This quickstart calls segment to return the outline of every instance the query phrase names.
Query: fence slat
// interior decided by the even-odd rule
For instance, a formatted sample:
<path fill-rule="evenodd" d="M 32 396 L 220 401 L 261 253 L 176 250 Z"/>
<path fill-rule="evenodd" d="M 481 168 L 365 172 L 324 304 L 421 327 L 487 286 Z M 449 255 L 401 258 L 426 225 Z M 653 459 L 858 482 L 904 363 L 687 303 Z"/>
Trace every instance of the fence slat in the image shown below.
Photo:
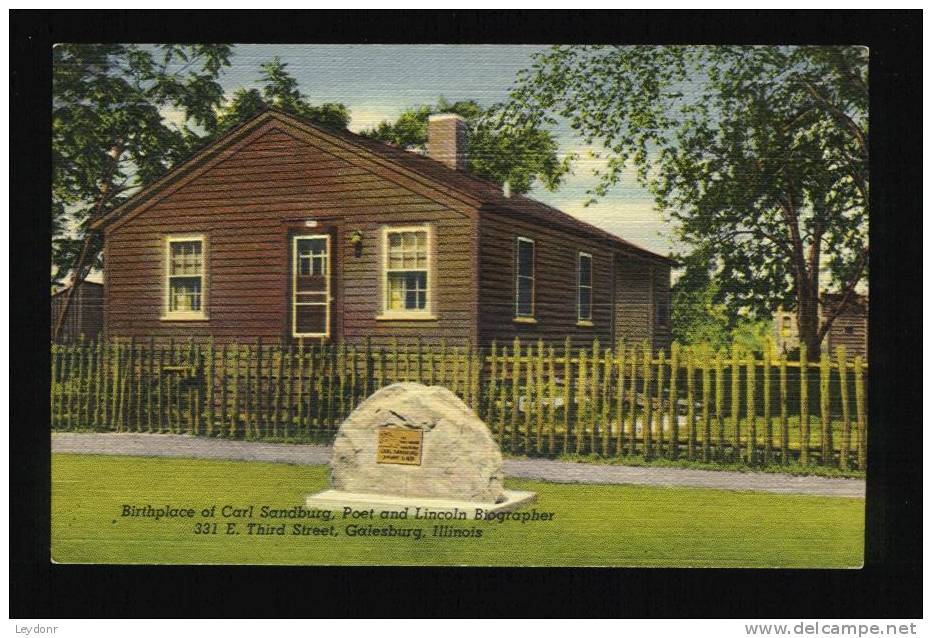
<path fill-rule="evenodd" d="M 572 414 L 572 381 L 573 377 L 571 357 L 572 353 L 570 336 L 566 336 L 564 341 L 563 358 L 564 365 L 563 370 L 563 454 L 569 453 L 570 429 Z"/>
<path fill-rule="evenodd" d="M 600 412 L 600 408 L 598 403 L 600 395 L 599 391 L 600 379 L 599 369 L 600 361 L 600 344 L 598 339 L 594 339 L 592 346 L 591 370 L 589 375 L 590 381 L 589 406 L 587 414 L 587 424 L 589 431 L 589 439 L 590 453 L 594 454 L 598 454 L 597 445 L 599 435 L 598 431 L 599 427 L 598 416 Z"/>
<path fill-rule="evenodd" d="M 537 354 L 535 362 L 535 386 L 536 408 L 536 433 L 535 449 L 538 455 L 543 453 L 543 429 L 545 418 L 545 406 L 547 399 L 545 399 L 544 380 L 545 354 L 543 339 L 539 339 L 537 346 Z"/>
<path fill-rule="evenodd" d="M 575 454 L 582 454 L 584 450 L 585 425 L 587 421 L 586 416 L 586 400 L 588 361 L 586 350 L 581 348 L 578 355 L 578 360 L 577 381 L 576 385 L 577 391 L 575 417 Z"/>
<path fill-rule="evenodd" d="M 610 417 L 610 406 L 612 378 L 612 364 L 613 360 L 611 348 L 606 348 L 603 355 L 601 382 L 601 394 L 600 398 L 601 408 L 600 412 L 601 444 L 601 448 L 600 453 L 604 456 L 610 455 L 610 443 L 612 436 L 612 429 Z"/>
<path fill-rule="evenodd" d="M 851 435 L 849 405 L 849 399 L 847 375 L 847 364 L 845 348 L 842 344 L 836 348 L 837 367 L 839 376 L 839 395 L 841 403 L 841 408 L 842 428 L 840 450 L 840 467 L 847 470 L 849 466 L 849 456 L 851 440 Z"/>
<path fill-rule="evenodd" d="M 800 463 L 807 466 L 809 462 L 810 442 L 810 426 L 808 414 L 808 370 L 807 349 L 804 344 L 800 349 L 800 369 L 799 385 L 800 407 L 800 421 L 799 425 L 800 435 Z"/>
<path fill-rule="evenodd" d="M 753 464 L 756 462 L 757 434 L 757 419 L 755 398 L 756 378 L 756 368 L 754 358 L 749 356 L 746 366 L 746 407 L 748 427 L 748 433 L 746 459 L 748 463 Z"/>
<path fill-rule="evenodd" d="M 732 445 L 732 452 L 735 462 L 740 461 L 742 447 L 741 436 L 740 393 L 740 354 L 737 346 L 732 346 L 732 352 L 730 372 L 731 376 L 731 407 L 730 414 L 732 421 L 734 431 Z"/>
<path fill-rule="evenodd" d="M 725 386 L 724 379 L 724 361 L 725 355 L 724 351 L 720 350 L 716 353 L 715 364 L 715 412 L 718 432 L 717 457 L 719 461 L 724 461 L 726 457 L 726 453 L 725 449 L 726 445 L 724 402 L 724 390 Z"/>
<path fill-rule="evenodd" d="M 678 400 L 678 385 L 680 349 L 680 345 L 677 341 L 671 344 L 670 353 L 669 409 L 668 412 L 668 426 L 669 434 L 668 457 L 675 460 L 678 456 L 679 452 L 679 422 L 678 415 L 679 411 Z"/>
<path fill-rule="evenodd" d="M 788 390 L 787 358 L 784 352 L 780 358 L 779 381 L 780 403 L 780 420 L 781 442 L 781 455 L 783 464 L 789 463 L 790 457 L 788 411 L 788 398 L 787 394 Z"/>
<path fill-rule="evenodd" d="M 665 353 L 662 349 L 658 354 L 658 360 L 656 374 L 656 409 L 655 413 L 656 429 L 655 456 L 659 458 L 663 457 L 665 453 L 664 417 L 665 411 L 664 391 L 665 385 L 665 378 L 666 366 Z"/>
<path fill-rule="evenodd" d="M 633 456 L 636 452 L 637 444 L 636 420 L 637 416 L 637 403 L 636 399 L 637 387 L 638 361 L 638 354 L 636 346 L 632 346 L 630 361 L 631 361 L 630 372 L 629 395 L 629 412 L 628 445 L 628 454 Z"/>
<path fill-rule="evenodd" d="M 644 408 L 642 428 L 643 434 L 643 445 L 645 458 L 651 458 L 653 455 L 653 445 L 652 430 L 653 420 L 651 387 L 652 379 L 652 357 L 649 347 L 645 344 L 643 348 L 643 386 Z"/>
<path fill-rule="evenodd" d="M 830 376 L 831 372 L 829 354 L 823 351 L 820 358 L 820 411 L 821 425 L 820 432 L 821 454 L 820 461 L 822 465 L 831 465 L 833 458 L 831 426 L 830 395 Z"/>
<path fill-rule="evenodd" d="M 691 461 L 695 460 L 695 456 L 697 440 L 696 423 L 695 404 L 695 386 L 694 382 L 695 360 L 695 349 L 691 347 L 685 351 L 686 367 L 687 403 L 687 414 L 686 416 L 688 429 L 687 452 L 687 459 Z"/>
<path fill-rule="evenodd" d="M 620 457 L 624 449 L 624 435 L 625 431 L 624 424 L 625 420 L 624 405 L 625 381 L 625 341 L 619 340 L 616 350 L 617 354 L 616 367 L 617 367 L 616 380 L 616 433 L 615 454 Z"/>
<path fill-rule="evenodd" d="M 769 343 L 764 347 L 763 360 L 763 377 L 762 381 L 763 385 L 762 389 L 763 393 L 763 415 L 765 430 L 765 435 L 763 459 L 764 466 L 770 464 L 773 444 L 773 426 L 771 418 L 771 380 L 770 376 L 771 370 L 771 347 Z"/>
<path fill-rule="evenodd" d="M 702 400 L 701 405 L 703 429 L 703 438 L 701 452 L 703 461 L 708 463 L 711 459 L 711 440 L 712 436 L 711 425 L 710 405 L 711 401 L 711 367 L 708 349 L 704 348 L 700 351 L 701 357 L 702 381 Z"/>
<path fill-rule="evenodd" d="M 856 356 L 854 362 L 855 390 L 857 430 L 858 456 L 858 469 L 862 471 L 866 471 L 866 431 L 867 425 L 866 414 L 865 391 L 863 373 L 863 361 L 860 356 Z"/>

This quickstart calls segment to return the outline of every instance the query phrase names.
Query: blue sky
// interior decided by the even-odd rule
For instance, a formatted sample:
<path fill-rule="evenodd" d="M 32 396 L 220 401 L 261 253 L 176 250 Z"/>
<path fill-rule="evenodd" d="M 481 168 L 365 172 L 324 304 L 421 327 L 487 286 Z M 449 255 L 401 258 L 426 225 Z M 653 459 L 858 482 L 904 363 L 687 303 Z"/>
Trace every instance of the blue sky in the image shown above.
<path fill-rule="evenodd" d="M 355 131 L 395 117 L 407 107 L 436 101 L 441 95 L 449 100 L 474 99 L 486 106 L 504 99 L 519 70 L 529 65 L 532 53 L 547 48 L 543 46 L 483 45 L 236 45 L 230 67 L 221 82 L 229 95 L 238 87 L 258 86 L 259 65 L 277 56 L 287 63 L 289 72 L 298 80 L 301 91 L 315 102 L 342 102 L 350 108 L 352 117 L 350 128 Z M 670 228 L 654 208 L 652 198 L 628 176 L 605 199 L 585 208 L 586 192 L 596 182 L 589 172 L 594 160 L 587 158 L 588 148 L 567 130 L 557 130 L 561 153 L 577 152 L 580 156 L 573 175 L 554 194 L 537 187 L 532 196 L 645 247 L 666 254 L 672 247 Z"/>

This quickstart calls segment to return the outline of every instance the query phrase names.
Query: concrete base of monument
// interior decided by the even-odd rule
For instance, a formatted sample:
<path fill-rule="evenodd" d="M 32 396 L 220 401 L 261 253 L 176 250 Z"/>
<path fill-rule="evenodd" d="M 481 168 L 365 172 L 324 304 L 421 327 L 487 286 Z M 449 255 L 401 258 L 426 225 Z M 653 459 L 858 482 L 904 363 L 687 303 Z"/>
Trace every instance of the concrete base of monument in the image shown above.
<path fill-rule="evenodd" d="M 431 512 L 465 512 L 469 519 L 474 518 L 476 509 L 481 509 L 486 514 L 512 511 L 535 502 L 537 497 L 536 492 L 504 490 L 505 500 L 499 503 L 491 503 L 468 501 L 459 501 L 441 498 L 406 497 L 398 495 L 370 493 L 357 493 L 331 489 L 307 496 L 306 507 L 327 510 L 341 510 L 348 507 L 354 510 L 401 511 L 407 509 L 409 518 L 415 518 L 418 507 L 422 515 Z M 426 519 L 430 516 L 419 516 Z"/>

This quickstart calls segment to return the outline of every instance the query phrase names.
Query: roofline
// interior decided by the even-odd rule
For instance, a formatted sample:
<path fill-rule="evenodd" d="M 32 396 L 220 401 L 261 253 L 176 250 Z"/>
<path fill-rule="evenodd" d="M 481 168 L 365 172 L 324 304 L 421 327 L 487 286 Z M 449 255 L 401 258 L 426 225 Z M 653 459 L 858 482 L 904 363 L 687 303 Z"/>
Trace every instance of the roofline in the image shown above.
<path fill-rule="evenodd" d="M 298 127 L 305 127 L 343 143 L 369 156 L 375 156 L 379 162 L 386 162 L 395 170 L 419 181 L 425 181 L 448 198 L 451 191 L 472 201 L 479 212 L 495 212 L 503 203 L 508 212 L 521 215 L 522 211 L 509 207 L 505 197 L 501 203 L 490 203 L 466 190 L 401 164 L 394 158 L 377 152 L 342 135 L 343 131 L 336 132 L 276 108 L 267 106 L 256 114 L 225 133 L 221 137 L 204 147 L 193 152 L 189 158 L 149 185 L 144 187 L 115 209 L 91 222 L 90 229 L 99 230 L 127 217 L 126 213 L 144 204 L 174 182 L 213 159 L 267 121 L 275 120 Z M 651 251 L 549 205 L 525 196 L 520 197 L 553 210 L 557 214 L 569 217 L 583 228 L 565 230 L 578 235 L 586 235 L 598 239 L 612 241 L 620 252 L 633 253 L 641 257 L 675 266 L 680 265 L 675 260 Z M 477 176 L 467 175 L 472 179 L 483 181 L 496 188 L 501 188 L 497 183 Z M 424 156 L 424 160 L 437 161 Z M 436 163 L 448 169 L 443 163 Z M 591 232 L 580 232 L 587 229 Z"/>

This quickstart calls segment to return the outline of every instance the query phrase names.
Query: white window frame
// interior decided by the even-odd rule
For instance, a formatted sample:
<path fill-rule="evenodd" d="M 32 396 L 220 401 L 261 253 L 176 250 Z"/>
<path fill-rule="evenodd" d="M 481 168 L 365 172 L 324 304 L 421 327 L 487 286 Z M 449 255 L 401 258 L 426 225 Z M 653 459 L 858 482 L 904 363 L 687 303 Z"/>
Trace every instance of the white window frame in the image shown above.
<path fill-rule="evenodd" d="M 594 262 L 592 254 L 580 250 L 577 255 L 577 278 L 576 295 L 577 317 L 577 323 L 583 325 L 592 325 L 593 321 L 593 304 Z M 588 288 L 589 292 L 589 301 L 588 316 L 582 316 L 582 310 L 581 295 L 583 288 Z M 589 284 L 585 287 L 582 282 L 582 268 L 581 266 L 583 258 L 588 258 L 589 262 Z"/>
<path fill-rule="evenodd" d="M 514 280 L 515 292 L 514 321 L 532 323 L 536 322 L 536 243 L 534 239 L 522 236 L 516 236 L 516 240 L 514 246 L 514 263 L 515 273 Z M 530 314 L 521 314 L 520 309 L 519 295 L 520 291 L 520 282 L 522 278 L 530 280 L 531 290 L 531 303 Z M 532 249 L 531 270 L 530 276 L 521 274 L 520 269 L 520 246 L 522 242 L 530 244 Z"/>
<path fill-rule="evenodd" d="M 296 338 L 308 337 L 313 338 L 329 338 L 331 331 L 331 323 L 332 301 L 331 297 L 332 275 L 332 247 L 330 234 L 309 234 L 307 235 L 293 235 L 291 245 L 291 260 L 292 288 L 291 303 L 292 325 L 292 336 Z M 325 239 L 327 254 L 324 277 L 326 283 L 323 302 L 298 302 L 297 279 L 300 268 L 300 262 L 297 248 L 299 239 Z M 297 309 L 298 305 L 320 305 L 325 306 L 325 331 L 321 333 L 302 333 L 297 331 Z"/>
<path fill-rule="evenodd" d="M 386 225 L 381 228 L 381 258 L 379 279 L 380 283 L 380 299 L 378 320 L 433 320 L 437 318 L 435 312 L 435 282 L 434 258 L 435 246 L 434 229 L 431 224 L 417 224 L 394 226 Z M 427 262 L 425 270 L 426 274 L 425 308 L 412 310 L 404 309 L 390 309 L 389 304 L 389 272 L 406 272 L 423 269 L 399 268 L 389 268 L 389 234 L 405 232 L 426 232 L 426 254 Z"/>
<path fill-rule="evenodd" d="M 190 321 L 207 320 L 208 316 L 206 311 L 208 298 L 207 281 L 208 247 L 207 238 L 203 233 L 193 235 L 166 235 L 164 240 L 163 303 L 163 312 L 160 320 L 169 321 Z M 194 311 L 171 311 L 171 278 L 176 277 L 182 277 L 191 278 L 195 275 L 171 275 L 172 243 L 195 242 L 201 243 L 201 266 L 200 279 L 201 299 L 200 310 Z"/>

